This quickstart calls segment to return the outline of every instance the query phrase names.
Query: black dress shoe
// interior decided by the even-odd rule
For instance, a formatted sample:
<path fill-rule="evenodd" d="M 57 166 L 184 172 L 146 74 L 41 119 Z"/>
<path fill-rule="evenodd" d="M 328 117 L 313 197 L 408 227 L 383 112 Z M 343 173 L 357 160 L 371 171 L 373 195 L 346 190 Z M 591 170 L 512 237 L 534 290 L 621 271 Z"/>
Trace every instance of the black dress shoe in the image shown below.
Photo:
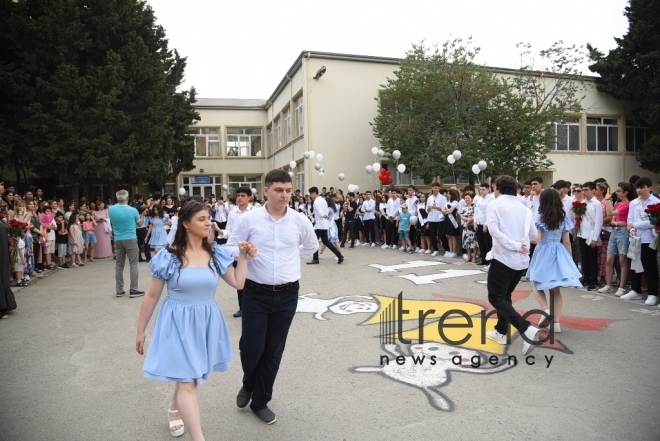
<path fill-rule="evenodd" d="M 129 293 L 129 297 L 132 298 L 134 298 L 144 296 L 145 292 L 136 290 L 135 291 L 131 290 Z"/>
<path fill-rule="evenodd" d="M 240 309 L 235 313 L 234 312 L 233 317 L 242 317 L 243 315 L 242 309 L 241 311 Z M 245 407 L 243 406 L 238 406 L 241 407 Z"/>
<path fill-rule="evenodd" d="M 342 255 L 341 254 L 338 258 L 338 264 L 341 264 L 344 260 L 344 256 Z"/>
<path fill-rule="evenodd" d="M 146 262 L 146 259 L 139 258 L 139 262 L 142 263 L 142 262 Z"/>
<path fill-rule="evenodd" d="M 276 417 L 273 411 L 267 407 L 265 408 L 257 411 L 253 411 L 263 422 L 269 425 L 275 423 L 276 421 Z"/>
<path fill-rule="evenodd" d="M 488 265 L 488 262 L 486 261 L 482 261 L 475 264 L 477 265 L 484 266 L 484 265 Z"/>
<path fill-rule="evenodd" d="M 349 245 L 349 249 L 351 249 L 355 248 L 354 245 L 351 245 L 350 247 Z"/>
<path fill-rule="evenodd" d="M 320 263 L 319 260 L 313 260 L 309 262 L 306 263 L 309 265 L 315 264 L 319 264 Z"/>
<path fill-rule="evenodd" d="M 244 408 L 250 402 L 251 398 L 251 393 L 248 392 L 243 389 L 245 388 L 241 388 L 237 396 L 236 401 L 237 407 L 242 408 Z"/>

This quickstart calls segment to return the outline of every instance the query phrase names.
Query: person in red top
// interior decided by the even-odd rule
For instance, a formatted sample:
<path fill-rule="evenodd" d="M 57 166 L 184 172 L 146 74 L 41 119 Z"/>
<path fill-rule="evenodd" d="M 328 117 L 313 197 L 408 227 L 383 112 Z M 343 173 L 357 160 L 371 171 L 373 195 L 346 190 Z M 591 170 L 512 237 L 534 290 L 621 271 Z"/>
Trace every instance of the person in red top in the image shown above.
<path fill-rule="evenodd" d="M 634 198 L 635 194 L 632 186 L 628 183 L 620 182 L 616 190 L 618 201 L 614 207 L 614 209 L 608 208 L 607 216 L 613 216 L 611 223 L 612 229 L 607 251 L 606 270 L 606 285 L 597 291 L 601 293 L 610 293 L 614 291 L 613 286 L 613 279 L 615 258 L 618 254 L 621 271 L 620 274 L 620 284 L 615 294 L 618 298 L 625 293 L 625 285 L 629 272 L 627 255 L 629 243 L 629 233 L 627 229 L 627 220 L 630 204 L 630 200 Z"/>

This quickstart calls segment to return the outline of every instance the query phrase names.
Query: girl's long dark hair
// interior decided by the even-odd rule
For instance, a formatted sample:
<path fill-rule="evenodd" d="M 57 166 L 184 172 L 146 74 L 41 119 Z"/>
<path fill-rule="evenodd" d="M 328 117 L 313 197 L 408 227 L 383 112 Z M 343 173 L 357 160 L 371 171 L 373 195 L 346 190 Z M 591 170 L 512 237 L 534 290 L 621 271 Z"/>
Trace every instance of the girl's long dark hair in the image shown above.
<path fill-rule="evenodd" d="M 181 264 L 179 268 L 179 277 L 181 267 L 188 263 L 185 254 L 188 246 L 187 237 L 187 231 L 183 224 L 190 221 L 196 214 L 203 211 L 208 215 L 208 209 L 204 204 L 195 200 L 190 200 L 183 205 L 179 211 L 177 229 L 172 246 L 167 246 L 166 249 L 177 257 Z M 209 260 L 209 267 L 219 275 L 221 275 L 221 269 L 213 254 L 213 245 L 209 243 L 207 238 L 202 238 L 202 247 L 211 255 L 212 259 Z M 178 276 L 177 281 L 178 284 Z"/>
<path fill-rule="evenodd" d="M 554 230 L 560 228 L 563 224 L 566 214 L 563 208 L 562 202 L 557 191 L 553 189 L 546 189 L 541 192 L 539 202 L 540 202 L 539 209 L 540 221 L 545 224 L 548 230 Z"/>

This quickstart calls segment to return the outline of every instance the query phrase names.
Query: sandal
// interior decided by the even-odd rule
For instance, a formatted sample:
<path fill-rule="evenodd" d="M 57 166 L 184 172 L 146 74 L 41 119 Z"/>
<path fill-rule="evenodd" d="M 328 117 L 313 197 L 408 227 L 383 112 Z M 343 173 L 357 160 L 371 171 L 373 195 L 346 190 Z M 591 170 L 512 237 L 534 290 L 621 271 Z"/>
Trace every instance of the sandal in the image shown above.
<path fill-rule="evenodd" d="M 178 413 L 178 410 L 170 410 L 168 405 L 168 416 L 170 432 L 173 437 L 177 437 L 183 435 L 185 430 L 184 424 L 182 420 L 182 419 L 173 420 L 169 420 L 169 415 L 171 414 Z M 174 430 L 172 429 L 177 426 L 181 426 L 181 428 Z"/>

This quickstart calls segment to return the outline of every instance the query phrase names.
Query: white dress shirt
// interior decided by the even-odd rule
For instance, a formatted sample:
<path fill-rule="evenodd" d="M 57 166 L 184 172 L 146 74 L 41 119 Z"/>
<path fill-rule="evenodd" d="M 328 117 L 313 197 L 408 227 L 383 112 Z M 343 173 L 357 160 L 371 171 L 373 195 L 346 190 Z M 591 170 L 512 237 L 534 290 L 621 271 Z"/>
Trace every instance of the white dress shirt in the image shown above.
<path fill-rule="evenodd" d="M 430 208 L 435 205 L 441 208 L 445 208 L 447 204 L 447 200 L 444 196 L 439 193 L 436 197 L 432 194 L 428 197 L 426 206 L 428 215 L 427 220 L 429 222 L 440 222 L 444 220 L 444 215 L 438 208 L 438 210 Z"/>
<path fill-rule="evenodd" d="M 226 222 L 228 213 L 227 212 L 227 208 L 225 207 L 225 203 L 221 203 L 217 202 L 215 204 L 215 208 L 214 219 L 219 223 Z"/>
<path fill-rule="evenodd" d="M 517 201 L 515 196 L 507 195 L 500 195 L 488 204 L 486 208 L 486 224 L 493 241 L 493 259 L 497 260 L 508 267 L 515 270 L 522 270 L 529 267 L 529 254 L 519 252 L 523 244 L 530 248 L 530 240 L 537 238 L 537 231 L 532 218 L 531 210 Z M 526 224 L 529 219 L 529 227 L 526 232 Z"/>
<path fill-rule="evenodd" d="M 654 227 L 650 222 L 650 218 L 648 214 L 643 211 L 650 205 L 656 204 L 660 203 L 660 199 L 659 199 L 652 195 L 651 195 L 646 201 L 642 201 L 640 196 L 637 198 L 630 202 L 627 222 L 633 224 L 636 236 L 640 237 L 643 244 L 648 244 L 652 242 L 655 237 L 653 233 Z"/>
<path fill-rule="evenodd" d="M 363 220 L 370 220 L 375 219 L 375 211 L 376 205 L 375 200 L 371 199 L 369 200 L 365 200 L 362 206 L 364 213 Z"/>
<path fill-rule="evenodd" d="M 269 285 L 279 285 L 297 281 L 301 278 L 300 265 L 300 259 L 311 255 L 318 250 L 318 242 L 312 226 L 307 218 L 300 213 L 287 207 L 286 214 L 277 221 L 272 218 L 265 207 L 246 212 L 238 218 L 227 244 L 236 259 L 238 255 L 238 243 L 242 241 L 251 241 L 257 246 L 257 254 L 255 258 L 248 257 L 248 271 L 247 278 L 257 283 Z"/>
<path fill-rule="evenodd" d="M 578 233 L 578 237 L 585 239 L 588 246 L 594 241 L 598 242 L 600 239 L 600 234 L 603 224 L 602 204 L 594 196 L 590 200 L 584 200 L 587 204 L 586 211 L 582 216 L 582 220 L 580 224 L 580 228 Z"/>
<path fill-rule="evenodd" d="M 562 200 L 563 207 L 567 217 L 574 223 L 575 215 L 572 209 L 572 204 L 574 201 L 574 199 L 571 195 L 570 197 L 567 193 Z"/>
<path fill-rule="evenodd" d="M 395 199 L 393 198 L 389 198 L 387 204 L 387 214 L 388 218 L 392 217 L 395 221 L 399 219 L 400 211 L 399 211 L 401 203 L 399 198 Z"/>
<path fill-rule="evenodd" d="M 322 230 L 328 230 L 330 225 L 330 220 L 326 218 L 329 214 L 327 202 L 324 197 L 317 196 L 313 203 L 315 224 L 313 229 Z"/>
<path fill-rule="evenodd" d="M 233 210 L 229 213 L 228 217 L 227 224 L 223 232 L 219 237 L 225 239 L 229 238 L 236 222 L 243 213 L 257 209 L 252 204 L 248 204 L 245 210 L 241 211 L 239 207 L 236 205 Z"/>
<path fill-rule="evenodd" d="M 418 209 L 417 205 L 419 201 L 420 200 L 416 197 L 418 196 L 412 195 L 406 202 L 408 205 L 408 211 L 411 215 L 412 216 L 418 216 Z"/>
<path fill-rule="evenodd" d="M 477 225 L 484 225 L 486 222 L 486 209 L 489 203 L 494 199 L 493 195 L 489 193 L 484 197 L 480 196 L 476 196 L 474 200 L 474 219 Z"/>

